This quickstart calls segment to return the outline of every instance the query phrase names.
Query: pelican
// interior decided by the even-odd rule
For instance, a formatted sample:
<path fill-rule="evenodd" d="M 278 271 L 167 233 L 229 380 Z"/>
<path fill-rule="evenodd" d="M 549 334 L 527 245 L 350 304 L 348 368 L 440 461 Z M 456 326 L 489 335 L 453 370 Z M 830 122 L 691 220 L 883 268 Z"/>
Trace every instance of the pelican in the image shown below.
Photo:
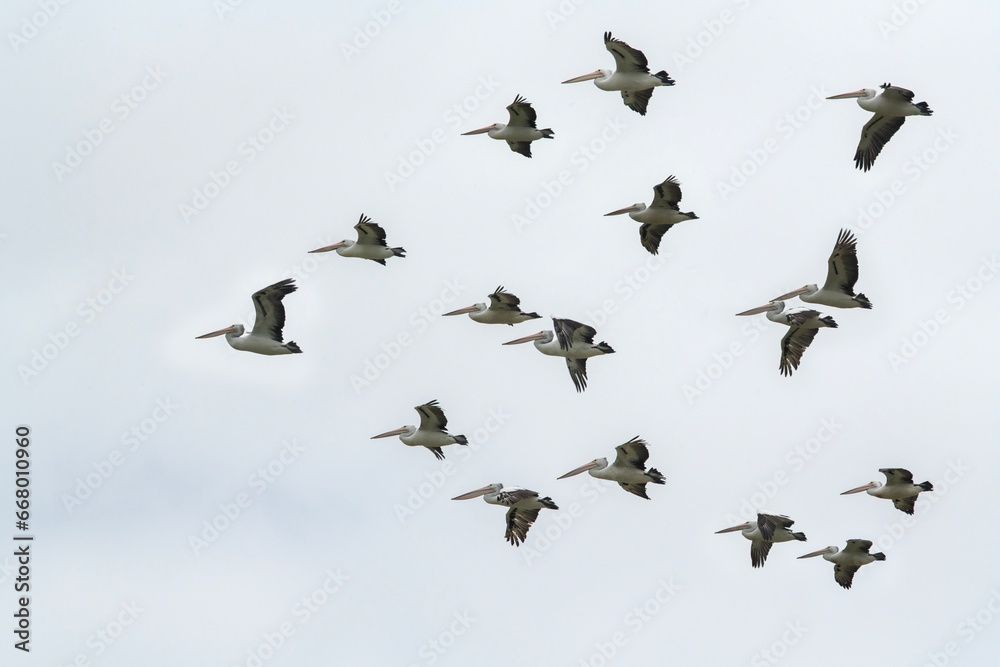
<path fill-rule="evenodd" d="M 748 522 L 718 531 L 717 534 L 740 531 L 745 538 L 751 541 L 751 559 L 752 567 L 758 568 L 763 566 L 773 543 L 795 540 L 806 541 L 806 536 L 801 532 L 793 532 L 789 529 L 795 522 L 784 515 L 770 515 L 758 513 L 757 523 Z"/>
<path fill-rule="evenodd" d="M 857 168 L 867 172 L 885 145 L 904 123 L 905 116 L 914 115 L 930 116 L 933 112 L 925 102 L 913 103 L 914 92 L 884 82 L 881 87 L 883 91 L 880 95 L 876 90 L 868 88 L 832 96 L 826 99 L 841 99 L 856 98 L 859 106 L 875 114 L 863 128 L 860 142 L 854 158 Z"/>
<path fill-rule="evenodd" d="M 535 334 L 503 343 L 503 345 L 510 345 L 534 342 L 534 346 L 542 353 L 551 356 L 564 357 L 571 377 L 578 392 L 585 391 L 587 383 L 586 358 L 616 352 L 604 341 L 594 346 L 593 341 L 596 332 L 595 328 L 567 319 L 553 318 L 554 330 L 541 331 Z"/>
<path fill-rule="evenodd" d="M 615 58 L 616 70 L 599 69 L 591 73 L 566 80 L 561 83 L 575 83 L 593 79 L 595 84 L 599 89 L 607 91 L 620 91 L 625 105 L 644 117 L 654 86 L 673 86 L 675 83 L 663 69 L 655 74 L 650 74 L 647 59 L 643 53 L 620 40 L 613 38 L 610 32 L 604 32 L 605 47 Z"/>
<path fill-rule="evenodd" d="M 628 213 L 630 218 L 642 224 L 639 231 L 640 240 L 644 248 L 654 255 L 658 254 L 658 249 L 662 237 L 673 225 L 683 221 L 699 218 L 694 212 L 680 212 L 678 204 L 682 196 L 679 181 L 672 175 L 658 185 L 654 186 L 654 197 L 649 207 L 642 203 L 636 203 L 631 206 L 607 213 L 605 217 Z"/>
<path fill-rule="evenodd" d="M 446 316 L 453 316 L 468 313 L 470 318 L 477 322 L 487 324 L 506 324 L 511 326 L 532 319 L 541 318 L 539 314 L 532 312 L 524 313 L 519 307 L 520 299 L 515 295 L 505 291 L 503 286 L 498 286 L 496 290 L 488 296 L 490 303 L 488 307 L 486 303 L 480 303 L 443 314 Z"/>
<path fill-rule="evenodd" d="M 846 229 L 842 229 L 839 234 L 833 251 L 828 260 L 828 271 L 826 281 L 822 289 L 815 284 L 808 284 L 798 289 L 778 297 L 773 301 L 781 301 L 799 296 L 802 301 L 840 308 L 857 308 L 872 309 L 872 304 L 864 294 L 855 294 L 853 290 L 858 278 L 857 241 L 853 234 Z"/>
<path fill-rule="evenodd" d="M 385 259 L 396 256 L 405 257 L 405 249 L 400 247 L 388 247 L 385 240 L 386 236 L 384 229 L 362 213 L 358 222 L 354 227 L 358 236 L 357 242 L 346 239 L 334 244 L 309 251 L 309 253 L 321 253 L 336 250 L 338 255 L 346 257 L 356 257 L 372 260 L 384 266 L 386 265 Z"/>
<path fill-rule="evenodd" d="M 854 575 L 861 566 L 876 561 L 884 561 L 886 557 L 882 552 L 870 554 L 869 550 L 873 544 L 870 540 L 851 539 L 847 541 L 845 549 L 841 551 L 834 545 L 799 557 L 799 559 L 821 556 L 826 560 L 834 564 L 834 574 L 836 582 L 845 589 L 851 589 Z"/>
<path fill-rule="evenodd" d="M 256 313 L 255 323 L 249 335 L 243 337 L 246 328 L 240 324 L 235 324 L 223 329 L 196 337 L 196 339 L 210 338 L 225 334 L 226 340 L 233 349 L 267 355 L 280 355 L 303 352 L 295 342 L 283 343 L 282 332 L 285 321 L 285 312 L 282 302 L 284 296 L 298 290 L 293 279 L 285 279 L 255 292 L 252 297 Z"/>
<path fill-rule="evenodd" d="M 848 495 L 865 491 L 876 498 L 891 499 L 898 510 L 910 515 L 914 514 L 914 506 L 918 495 L 924 491 L 933 491 L 933 486 L 929 480 L 915 485 L 911 472 L 901 468 L 884 468 L 879 470 L 886 478 L 886 484 L 874 481 L 867 484 L 844 492 L 839 495 Z"/>
<path fill-rule="evenodd" d="M 467 438 L 463 435 L 452 435 L 446 432 L 447 420 L 436 399 L 414 408 L 420 416 L 420 427 L 407 425 L 397 429 L 374 436 L 370 439 L 377 439 L 396 436 L 406 445 L 427 447 L 440 461 L 445 458 L 442 450 L 443 446 L 454 444 L 468 445 Z"/>
<path fill-rule="evenodd" d="M 481 488 L 453 498 L 453 500 L 465 500 L 483 496 L 486 503 L 501 505 L 509 508 L 506 515 L 506 526 L 505 539 L 514 546 L 518 546 L 525 541 L 527 532 L 537 518 L 539 511 L 544 508 L 555 510 L 559 509 L 549 496 L 541 498 L 537 492 L 519 487 L 511 487 L 504 491 L 502 483 L 493 483 Z"/>
<path fill-rule="evenodd" d="M 800 308 L 794 308 L 784 312 L 785 302 L 776 300 L 766 305 L 739 313 L 736 316 L 748 316 L 765 312 L 768 320 L 789 326 L 791 330 L 781 339 L 781 359 L 779 368 L 782 375 L 789 376 L 798 368 L 802 355 L 811 343 L 819 328 L 827 327 L 834 328 L 839 327 L 832 317 L 825 316 L 815 310 Z"/>
<path fill-rule="evenodd" d="M 554 132 L 549 128 L 538 130 L 536 126 L 536 112 L 531 105 L 519 94 L 511 104 L 506 107 L 509 114 L 509 123 L 505 125 L 501 123 L 495 123 L 489 126 L 461 134 L 465 136 L 486 133 L 493 139 L 506 140 L 511 150 L 531 159 L 531 142 L 544 138 L 554 138 Z"/>
<path fill-rule="evenodd" d="M 616 448 L 617 454 L 614 463 L 609 467 L 607 458 L 596 459 L 565 474 L 556 479 L 563 479 L 586 472 L 596 478 L 610 480 L 616 482 L 626 491 L 648 500 L 646 489 L 646 483 L 665 484 L 665 477 L 654 468 L 645 469 L 645 464 L 649 456 L 646 442 L 637 436 Z"/>

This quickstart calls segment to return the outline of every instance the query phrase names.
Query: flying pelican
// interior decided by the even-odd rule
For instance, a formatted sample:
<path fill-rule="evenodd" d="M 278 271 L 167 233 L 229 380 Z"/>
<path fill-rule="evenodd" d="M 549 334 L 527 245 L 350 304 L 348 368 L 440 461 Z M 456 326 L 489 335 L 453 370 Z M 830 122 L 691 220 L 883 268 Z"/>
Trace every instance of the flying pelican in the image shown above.
<path fill-rule="evenodd" d="M 838 308 L 859 308 L 872 309 L 872 304 L 864 294 L 855 294 L 853 290 L 858 278 L 857 241 L 853 234 L 846 229 L 842 229 L 839 234 L 833 251 L 828 260 L 828 272 L 825 284 L 821 290 L 816 284 L 808 284 L 798 289 L 778 297 L 773 301 L 781 301 L 799 296 L 802 301 L 820 304 Z"/>
<path fill-rule="evenodd" d="M 898 510 L 910 515 L 914 514 L 914 506 L 918 495 L 924 491 L 933 491 L 933 486 L 929 480 L 916 485 L 913 481 L 913 477 L 910 471 L 900 468 L 884 468 L 878 470 L 886 476 L 886 484 L 874 481 L 862 486 L 843 492 L 841 496 L 865 491 L 870 495 L 878 498 L 891 499 Z"/>
<path fill-rule="evenodd" d="M 798 368 L 802 354 L 811 343 L 819 328 L 827 327 L 834 328 L 839 327 L 832 317 L 825 316 L 815 310 L 800 308 L 794 308 L 784 312 L 785 302 L 776 300 L 766 305 L 739 313 L 736 316 L 748 316 L 765 312 L 768 320 L 789 326 L 791 330 L 781 339 L 781 359 L 779 368 L 782 375 L 789 376 Z"/>
<path fill-rule="evenodd" d="M 396 256 L 405 257 L 405 249 L 400 247 L 388 247 L 385 240 L 386 234 L 383 228 L 365 215 L 361 214 L 359 221 L 354 227 L 358 236 L 357 242 L 346 239 L 334 244 L 309 251 L 309 253 L 321 253 L 336 250 L 337 254 L 346 257 L 356 257 L 372 260 L 384 266 L 386 265 L 385 259 Z"/>
<path fill-rule="evenodd" d="M 512 151 L 522 154 L 526 157 L 531 158 L 531 142 L 543 138 L 554 138 L 554 132 L 549 128 L 538 130 L 536 126 L 536 112 L 531 105 L 522 96 L 518 95 L 511 105 L 507 106 L 509 117 L 509 123 L 505 125 L 501 123 L 495 123 L 489 126 L 461 134 L 463 136 L 487 133 L 491 138 L 506 141 Z"/>
<path fill-rule="evenodd" d="M 607 91 L 620 91 L 625 105 L 643 116 L 646 115 L 647 106 L 655 86 L 673 86 L 675 83 L 663 69 L 655 74 L 650 74 L 647 59 L 643 53 L 620 40 L 613 38 L 610 32 L 604 32 L 605 47 L 615 58 L 616 70 L 599 69 L 591 73 L 566 80 L 561 83 L 574 83 L 593 79 L 595 84 L 599 89 Z"/>
<path fill-rule="evenodd" d="M 452 435 L 446 432 L 447 419 L 435 399 L 427 403 L 414 408 L 420 416 L 420 427 L 407 425 L 397 429 L 374 436 L 370 439 L 376 439 L 397 436 L 405 444 L 409 446 L 422 446 L 428 448 L 440 461 L 445 458 L 442 450 L 443 446 L 454 444 L 469 445 L 465 435 Z"/>
<path fill-rule="evenodd" d="M 874 112 L 874 115 L 864 127 L 855 157 L 856 168 L 868 171 L 884 146 L 905 122 L 905 116 L 912 115 L 930 116 L 933 112 L 925 102 L 913 104 L 914 92 L 884 82 L 881 87 L 883 91 L 880 95 L 876 90 L 868 88 L 832 96 L 826 99 L 838 99 L 857 98 L 858 105 L 868 111 Z"/>
<path fill-rule="evenodd" d="M 593 477 L 617 482 L 623 489 L 644 499 L 649 499 L 646 490 L 646 483 L 665 484 L 665 477 L 654 468 L 645 469 L 645 464 L 649 456 L 646 442 L 637 436 L 616 448 L 617 455 L 613 464 L 609 467 L 607 458 L 596 459 L 565 474 L 556 479 L 564 479 L 587 471 Z"/>
<path fill-rule="evenodd" d="M 799 559 L 821 556 L 826 560 L 834 564 L 834 573 L 836 582 L 845 589 L 851 589 L 854 575 L 861 566 L 876 561 L 884 561 L 886 557 L 882 552 L 870 554 L 869 550 L 873 544 L 870 540 L 851 539 L 847 541 L 845 549 L 841 551 L 834 545 L 799 557 Z"/>
<path fill-rule="evenodd" d="M 763 566 L 773 543 L 795 540 L 806 541 L 806 536 L 801 532 L 793 532 L 789 529 L 795 522 L 784 515 L 770 515 L 758 513 L 757 523 L 748 522 L 718 531 L 717 534 L 740 531 L 745 538 L 751 541 L 751 559 L 752 567 L 758 568 Z"/>
<path fill-rule="evenodd" d="M 586 358 L 613 353 L 614 349 L 604 341 L 594 346 L 593 341 L 596 332 L 595 328 L 567 319 L 553 318 L 554 330 L 544 330 L 532 335 L 503 343 L 503 345 L 514 345 L 533 341 L 536 348 L 543 354 L 565 358 L 571 377 L 578 392 L 585 391 L 587 383 Z"/>
<path fill-rule="evenodd" d="M 490 303 L 488 307 L 485 303 L 480 303 L 443 314 L 446 316 L 453 316 L 468 313 L 470 318 L 477 322 L 488 324 L 506 324 L 511 326 L 532 319 L 540 318 L 541 316 L 534 312 L 524 313 L 519 307 L 520 299 L 513 294 L 505 291 L 503 286 L 499 286 L 489 297 Z"/>
<path fill-rule="evenodd" d="M 280 355 L 303 352 L 295 342 L 283 343 L 282 332 L 285 321 L 285 312 L 282 300 L 284 296 L 297 290 L 294 280 L 289 278 L 275 283 L 256 292 L 252 296 L 256 314 L 255 323 L 249 335 L 243 337 L 246 328 L 241 324 L 234 324 L 224 329 L 196 337 L 198 339 L 214 337 L 225 334 L 227 342 L 234 349 L 268 355 Z"/>
<path fill-rule="evenodd" d="M 649 207 L 642 202 L 605 214 L 605 217 L 628 213 L 630 218 L 642 224 L 639 231 L 641 243 L 650 253 L 656 255 L 662 237 L 673 225 L 683 221 L 699 218 L 694 212 L 680 212 L 678 206 L 682 196 L 679 181 L 672 175 L 658 185 L 654 186 L 654 198 Z"/>
<path fill-rule="evenodd" d="M 549 496 L 540 498 L 537 492 L 519 487 L 511 487 L 504 491 L 502 483 L 493 483 L 481 488 L 453 498 L 453 500 L 465 500 L 483 496 L 486 503 L 501 505 L 509 508 L 506 517 L 506 526 L 505 539 L 514 546 L 518 546 L 525 541 L 527 532 L 535 521 L 540 510 L 544 508 L 555 510 L 559 509 Z"/>

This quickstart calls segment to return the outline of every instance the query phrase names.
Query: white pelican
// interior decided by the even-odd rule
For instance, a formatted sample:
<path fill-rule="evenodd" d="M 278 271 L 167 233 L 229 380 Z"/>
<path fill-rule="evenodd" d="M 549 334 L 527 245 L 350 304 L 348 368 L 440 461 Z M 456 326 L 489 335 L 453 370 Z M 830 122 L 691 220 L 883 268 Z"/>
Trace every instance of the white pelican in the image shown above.
<path fill-rule="evenodd" d="M 646 483 L 665 484 L 665 477 L 654 468 L 645 469 L 645 464 L 649 456 L 646 442 L 637 436 L 625 443 L 616 447 L 617 455 L 613 464 L 609 467 L 607 458 L 596 459 L 565 474 L 556 479 L 564 479 L 587 471 L 593 477 L 617 482 L 623 489 L 644 499 L 649 499 L 646 490 Z"/>
<path fill-rule="evenodd" d="M 346 239 L 334 244 L 309 251 L 309 253 L 321 253 L 336 250 L 337 254 L 346 257 L 354 257 L 372 260 L 384 266 L 386 265 L 385 259 L 396 256 L 405 257 L 405 249 L 400 247 L 388 247 L 386 243 L 386 233 L 382 227 L 363 214 L 361 214 L 359 221 L 354 227 L 358 236 L 357 242 Z"/>
<path fill-rule="evenodd" d="M 630 218 L 642 224 L 639 231 L 640 240 L 644 248 L 654 255 L 658 254 L 658 249 L 662 237 L 673 225 L 683 221 L 699 218 L 694 212 L 680 212 L 678 204 L 682 196 L 679 181 L 672 175 L 658 185 L 654 186 L 654 198 L 648 208 L 643 202 L 605 214 L 605 217 L 628 213 Z"/>
<path fill-rule="evenodd" d="M 507 106 L 509 117 L 509 123 L 505 125 L 501 123 L 495 123 L 489 126 L 461 134 L 465 136 L 486 133 L 493 139 L 506 140 L 511 150 L 531 159 L 531 142 L 543 138 L 554 138 L 554 132 L 549 128 L 538 130 L 536 126 L 536 113 L 532 106 L 522 97 L 518 94 L 512 104 Z"/>
<path fill-rule="evenodd" d="M 781 339 L 781 359 L 779 368 L 782 375 L 789 376 L 798 368 L 802 354 L 811 343 L 819 328 L 827 327 L 834 328 L 839 327 L 832 317 L 825 316 L 815 310 L 803 308 L 794 308 L 784 312 L 785 302 L 776 300 L 766 305 L 739 313 L 736 316 L 755 315 L 764 312 L 769 320 L 789 326 L 791 330 Z"/>
<path fill-rule="evenodd" d="M 802 301 L 820 304 L 838 308 L 859 308 L 872 309 L 872 304 L 864 294 L 855 294 L 853 290 L 858 278 L 857 241 L 853 234 L 846 229 L 842 229 L 839 234 L 834 249 L 828 260 L 828 271 L 826 281 L 822 289 L 815 284 L 808 284 L 798 289 L 778 297 L 773 301 L 781 301 L 799 296 Z"/>
<path fill-rule="evenodd" d="M 544 508 L 555 510 L 559 509 L 549 496 L 540 498 L 537 492 L 518 487 L 512 487 L 503 491 L 503 484 L 495 483 L 453 498 L 453 500 L 465 500 L 483 496 L 486 502 L 507 507 L 505 539 L 514 546 L 518 546 L 525 541 L 527 532 L 537 518 L 539 511 Z"/>
<path fill-rule="evenodd" d="M 751 546 L 750 550 L 752 567 L 758 568 L 763 566 L 773 543 L 795 540 L 806 541 L 806 536 L 801 532 L 793 532 L 789 529 L 795 522 L 784 515 L 770 515 L 758 513 L 757 523 L 748 522 L 718 531 L 717 534 L 740 531 L 745 538 L 751 541 Z"/>
<path fill-rule="evenodd" d="M 880 87 L 884 90 L 880 95 L 876 90 L 867 88 L 852 92 L 831 96 L 826 99 L 839 99 L 856 98 L 859 105 L 866 110 L 875 114 L 864 127 L 855 157 L 856 168 L 868 171 L 884 146 L 904 123 L 906 115 L 920 115 L 929 116 L 933 113 L 926 102 L 913 103 L 914 92 L 885 83 Z"/>
<path fill-rule="evenodd" d="M 252 297 L 256 313 L 255 323 L 249 335 L 243 337 L 246 328 L 240 324 L 234 324 L 224 329 L 196 337 L 198 339 L 214 337 L 225 334 L 227 342 L 234 349 L 268 355 L 280 355 L 303 352 L 295 342 L 283 343 L 282 332 L 285 321 L 285 312 L 282 302 L 284 296 L 297 290 L 297 286 L 293 284 L 294 279 L 285 279 L 255 292 Z"/>
<path fill-rule="evenodd" d="M 861 566 L 876 561 L 884 561 L 886 556 L 882 553 L 869 554 L 869 550 L 873 544 L 870 540 L 851 539 L 847 541 L 845 549 L 841 551 L 834 545 L 799 557 L 799 559 L 821 556 L 826 560 L 834 564 L 834 573 L 836 582 L 845 589 L 851 589 L 854 575 Z"/>
<path fill-rule="evenodd" d="M 578 392 L 585 391 L 587 383 L 586 358 L 612 353 L 616 352 L 604 341 L 596 345 L 592 343 L 596 332 L 595 328 L 567 319 L 553 318 L 554 330 L 545 330 L 532 335 L 503 343 L 503 345 L 514 345 L 533 341 L 536 348 L 543 354 L 565 358 L 570 375 Z"/>
<path fill-rule="evenodd" d="M 505 291 L 503 286 L 499 286 L 489 297 L 490 303 L 488 307 L 486 303 L 480 303 L 443 314 L 446 316 L 453 316 L 468 313 L 470 318 L 477 322 L 487 324 L 506 324 L 511 326 L 532 319 L 540 318 L 541 316 L 534 312 L 522 312 L 519 306 L 521 300 L 513 294 Z"/>
<path fill-rule="evenodd" d="M 625 105 L 644 117 L 654 86 L 673 86 L 675 83 L 663 69 L 655 74 L 650 74 L 647 59 L 643 53 L 620 40 L 613 38 L 610 32 L 604 32 L 605 47 L 615 58 L 616 70 L 599 69 L 594 72 L 567 80 L 561 83 L 574 83 L 593 79 L 595 84 L 599 89 L 607 91 L 620 91 Z"/>
<path fill-rule="evenodd" d="M 443 446 L 454 444 L 468 445 L 467 438 L 463 435 L 452 435 L 446 432 L 447 420 L 437 401 L 433 400 L 427 403 L 414 408 L 420 416 L 420 426 L 407 425 L 397 429 L 374 436 L 370 439 L 376 439 L 397 436 L 405 445 L 427 447 L 440 461 L 445 458 L 442 450 Z"/>
<path fill-rule="evenodd" d="M 862 486 L 844 492 L 840 495 L 854 494 L 864 491 L 877 498 L 891 499 L 895 507 L 906 514 L 914 515 L 914 506 L 918 495 L 924 491 L 933 491 L 933 486 L 929 480 L 918 484 L 914 483 L 912 474 L 907 470 L 900 468 L 884 468 L 878 470 L 886 476 L 886 484 L 874 481 Z"/>

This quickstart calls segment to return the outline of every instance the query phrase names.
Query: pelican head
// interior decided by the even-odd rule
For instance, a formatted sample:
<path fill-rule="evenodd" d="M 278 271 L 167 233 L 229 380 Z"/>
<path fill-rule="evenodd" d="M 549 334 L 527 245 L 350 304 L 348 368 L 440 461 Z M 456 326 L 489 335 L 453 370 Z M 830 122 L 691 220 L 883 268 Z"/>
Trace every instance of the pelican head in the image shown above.
<path fill-rule="evenodd" d="M 411 436 L 416 432 L 417 428 L 412 425 L 408 425 L 383 433 L 371 437 L 371 439 L 377 439 L 395 436 Z"/>
<path fill-rule="evenodd" d="M 881 483 L 876 481 L 872 481 L 867 484 L 844 492 L 839 495 L 846 495 L 853 494 L 876 489 L 883 487 Z"/>
<path fill-rule="evenodd" d="M 719 534 L 733 532 L 742 531 L 753 528 L 755 524 L 751 522 L 748 522 L 741 524 L 717 531 L 715 534 Z"/>
<path fill-rule="evenodd" d="M 596 71 L 561 82 L 564 84 L 569 83 L 573 83 L 610 77 L 613 73 L 609 70 L 605 69 L 598 69 Z"/>
<path fill-rule="evenodd" d="M 484 312 L 487 308 L 486 303 L 478 303 L 473 305 L 446 313 L 442 316 L 452 316 L 476 312 Z"/>
<path fill-rule="evenodd" d="M 476 490 L 469 492 L 453 498 L 453 500 L 465 500 L 474 498 L 485 495 L 492 492 L 495 493 L 499 492 L 504 486 L 500 483 L 493 483 Z"/>
<path fill-rule="evenodd" d="M 506 125 L 498 123 L 491 124 L 492 125 L 471 131 L 461 134 L 464 136 L 474 135 L 486 133 L 492 131 L 498 131 L 502 129 Z"/>
<path fill-rule="evenodd" d="M 553 340 L 554 336 L 553 331 L 545 330 L 537 333 L 510 341 L 503 343 L 503 345 L 509 345 L 520 344 L 535 341 L 539 341 L 545 343 L 547 343 Z"/>
<path fill-rule="evenodd" d="M 624 208 L 605 214 L 605 217 L 618 215 L 635 212 L 640 212 L 646 209 L 646 205 L 640 202 Z"/>
<path fill-rule="evenodd" d="M 877 95 L 877 91 L 869 88 L 866 88 L 855 91 L 836 95 L 825 98 L 828 99 L 842 99 L 859 98 L 859 100 L 869 100 L 873 98 Z"/>
<path fill-rule="evenodd" d="M 196 339 L 202 339 L 220 336 L 221 335 L 228 335 L 232 334 L 236 337 L 242 336 L 245 330 L 244 326 L 240 324 L 234 324 L 223 329 L 196 337 Z"/>
<path fill-rule="evenodd" d="M 749 316 L 770 311 L 777 313 L 783 312 L 784 306 L 784 302 L 780 300 L 773 300 L 766 305 L 755 308 L 736 314 L 738 316 Z"/>
<path fill-rule="evenodd" d="M 333 244 L 309 251 L 309 253 L 321 253 L 333 251 L 342 248 L 346 248 L 351 247 L 355 242 L 345 239 Z"/>
<path fill-rule="evenodd" d="M 558 479 L 562 479 L 574 476 L 593 469 L 601 470 L 608 466 L 608 462 L 606 458 L 599 458 L 581 466 L 557 478 Z"/>
<path fill-rule="evenodd" d="M 773 301 L 782 301 L 804 295 L 812 294 L 818 291 L 818 285 L 814 284 L 807 284 L 797 289 L 773 299 Z"/>
<path fill-rule="evenodd" d="M 807 554 L 802 556 L 798 557 L 798 559 L 802 559 L 814 557 L 821 556 L 833 555 L 839 552 L 839 548 L 835 546 L 830 546 Z"/>

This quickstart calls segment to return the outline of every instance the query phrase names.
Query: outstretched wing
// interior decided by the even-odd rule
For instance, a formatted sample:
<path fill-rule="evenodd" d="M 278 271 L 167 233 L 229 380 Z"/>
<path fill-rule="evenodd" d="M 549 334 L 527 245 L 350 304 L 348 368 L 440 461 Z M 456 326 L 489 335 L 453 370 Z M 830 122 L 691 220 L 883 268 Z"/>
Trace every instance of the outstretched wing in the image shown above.
<path fill-rule="evenodd" d="M 604 33 L 604 39 L 606 48 L 614 57 L 617 71 L 625 73 L 649 73 L 648 62 L 644 54 L 640 51 L 631 47 L 626 43 L 613 37 L 610 31 Z"/>
<path fill-rule="evenodd" d="M 512 104 L 508 105 L 507 108 L 509 115 L 509 126 L 522 127 L 536 128 L 536 112 L 531 105 L 522 96 L 518 95 Z"/>
<path fill-rule="evenodd" d="M 386 246 L 386 234 L 383 228 L 379 225 L 372 222 L 370 218 L 362 214 L 358 222 L 354 227 L 358 235 L 358 239 L 357 243 L 361 245 Z"/>
<path fill-rule="evenodd" d="M 256 292 L 252 296 L 256 314 L 255 321 L 251 335 L 268 337 L 279 343 L 283 341 L 282 332 L 285 321 L 285 312 L 282 302 L 284 296 L 297 290 L 294 280 L 290 278 L 275 283 Z"/>
<path fill-rule="evenodd" d="M 673 224 L 655 223 L 646 223 L 641 225 L 639 229 L 640 241 L 643 247 L 653 255 L 657 255 L 659 246 L 663 235 L 673 226 Z"/>
<path fill-rule="evenodd" d="M 854 158 L 857 168 L 868 171 L 886 143 L 890 140 L 903 124 L 905 119 L 903 116 L 888 116 L 877 114 L 863 127 L 861 138 Z"/>
<path fill-rule="evenodd" d="M 420 416 L 420 430 L 431 430 L 444 431 L 447 425 L 447 419 L 444 414 L 443 410 L 439 407 L 437 400 L 432 401 L 414 408 Z"/>
<path fill-rule="evenodd" d="M 505 539 L 513 545 L 518 546 L 525 541 L 527 532 L 536 520 L 540 510 L 538 509 L 525 509 L 513 507 L 506 513 L 506 524 Z"/>
<path fill-rule="evenodd" d="M 675 176 L 670 175 L 661 184 L 654 186 L 654 198 L 649 207 L 668 208 L 679 211 L 678 204 L 682 197 L 680 185 Z"/>
<path fill-rule="evenodd" d="M 823 289 L 827 291 L 838 291 L 853 297 L 855 294 L 853 289 L 858 279 L 858 264 L 856 247 L 857 241 L 853 234 L 845 229 L 841 229 L 833 251 L 828 260 L 828 273 Z"/>

